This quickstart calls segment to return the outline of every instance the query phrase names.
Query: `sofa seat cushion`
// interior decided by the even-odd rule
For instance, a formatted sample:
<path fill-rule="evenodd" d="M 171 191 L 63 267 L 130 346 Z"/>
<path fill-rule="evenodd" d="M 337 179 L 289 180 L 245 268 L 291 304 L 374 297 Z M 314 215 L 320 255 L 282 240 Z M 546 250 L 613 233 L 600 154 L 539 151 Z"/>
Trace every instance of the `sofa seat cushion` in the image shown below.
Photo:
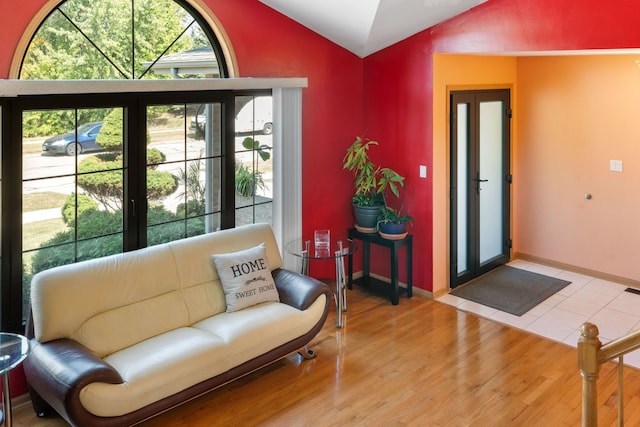
<path fill-rule="evenodd" d="M 110 417 L 123 415 L 179 392 L 195 384 L 202 382 L 261 355 L 306 333 L 322 318 L 326 303 L 326 297 L 323 293 L 307 310 L 302 311 L 280 302 L 266 302 L 235 312 L 218 314 L 188 327 L 175 329 L 144 341 L 105 357 L 104 360 L 116 369 L 125 382 L 121 384 L 93 383 L 84 387 L 80 394 L 81 404 L 95 416 Z"/>
<path fill-rule="evenodd" d="M 302 311 L 285 304 L 276 302 L 266 302 L 235 312 L 218 314 L 193 325 L 193 327 L 206 331 L 224 340 L 231 349 L 232 365 L 236 366 L 262 355 L 277 347 L 303 335 L 308 331 L 322 318 L 326 303 L 326 297 L 323 293 L 307 310 Z"/>
<path fill-rule="evenodd" d="M 81 403 L 88 411 L 97 416 L 107 417 L 123 415 L 181 391 L 193 385 L 229 370 L 232 366 L 230 357 L 235 350 L 226 344 L 223 339 L 203 330 L 187 327 L 183 327 L 159 335 L 112 354 L 104 359 L 119 372 L 125 383 L 120 384 L 93 383 L 86 386 L 80 393 Z"/>

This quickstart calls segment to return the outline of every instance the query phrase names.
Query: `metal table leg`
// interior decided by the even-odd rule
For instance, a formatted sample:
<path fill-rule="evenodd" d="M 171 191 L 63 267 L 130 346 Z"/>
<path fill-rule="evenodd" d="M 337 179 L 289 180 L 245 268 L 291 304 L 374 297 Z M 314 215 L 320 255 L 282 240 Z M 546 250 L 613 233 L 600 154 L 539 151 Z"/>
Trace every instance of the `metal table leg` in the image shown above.
<path fill-rule="evenodd" d="M 2 389 L 3 399 L 4 425 L 8 427 L 12 427 L 12 411 L 10 394 L 9 383 L 9 371 L 2 374 L 2 383 L 3 391 Z"/>
<path fill-rule="evenodd" d="M 344 263 L 344 250 L 342 247 L 342 242 L 338 241 L 339 250 L 335 252 L 336 274 L 336 292 L 335 296 L 336 302 L 336 313 L 337 317 L 336 324 L 337 328 L 343 328 L 343 312 L 347 311 L 346 287 Z"/>

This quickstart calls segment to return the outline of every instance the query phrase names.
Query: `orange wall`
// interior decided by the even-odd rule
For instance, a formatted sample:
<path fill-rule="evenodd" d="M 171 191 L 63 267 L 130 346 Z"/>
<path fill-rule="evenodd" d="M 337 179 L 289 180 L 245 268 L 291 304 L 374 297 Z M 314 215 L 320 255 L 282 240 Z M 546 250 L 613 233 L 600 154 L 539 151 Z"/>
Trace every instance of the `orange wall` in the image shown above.
<path fill-rule="evenodd" d="M 518 120 L 518 154 L 515 161 L 514 185 L 519 196 L 514 202 L 518 218 L 516 226 L 518 252 L 634 280 L 640 280 L 640 269 L 637 258 L 640 239 L 640 105 L 640 69 L 636 63 L 640 55 L 601 56 L 525 57 L 518 59 L 518 102 L 514 112 Z M 623 172 L 613 172 L 608 169 L 611 159 L 623 160 Z M 591 200 L 584 199 L 585 192 L 593 196 Z"/>
<path fill-rule="evenodd" d="M 433 98 L 433 209 L 434 225 L 433 238 L 434 242 L 433 259 L 433 293 L 437 295 L 444 293 L 449 287 L 449 171 L 449 115 L 448 92 L 453 90 L 507 88 L 511 89 L 512 105 L 514 104 L 515 94 L 514 84 L 517 77 L 517 58 L 501 56 L 458 55 L 436 54 L 433 60 Z M 512 122 L 512 134 L 517 126 Z"/>

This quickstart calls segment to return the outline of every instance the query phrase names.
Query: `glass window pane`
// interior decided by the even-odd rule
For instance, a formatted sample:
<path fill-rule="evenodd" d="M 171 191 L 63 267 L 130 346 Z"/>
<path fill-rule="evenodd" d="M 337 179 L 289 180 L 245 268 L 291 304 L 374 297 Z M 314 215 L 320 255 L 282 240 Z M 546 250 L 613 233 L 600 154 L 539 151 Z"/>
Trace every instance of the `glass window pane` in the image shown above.
<path fill-rule="evenodd" d="M 120 253 L 124 250 L 122 245 L 123 239 L 122 232 L 117 234 L 79 241 L 77 245 L 77 260 L 79 261 L 97 258 Z"/>
<path fill-rule="evenodd" d="M 122 213 L 124 172 L 122 159 L 123 143 L 123 108 L 101 109 L 34 110 L 23 113 L 23 193 L 22 202 L 23 220 L 22 247 L 25 280 L 42 269 L 121 252 L 123 247 L 123 218 Z M 53 136 L 37 138 L 43 128 L 38 126 L 39 120 L 46 120 Z"/>
<path fill-rule="evenodd" d="M 24 252 L 23 257 L 23 263 L 25 266 L 29 265 L 31 266 L 29 275 L 25 274 L 25 276 L 30 276 L 44 270 L 61 265 L 69 264 L 75 262 L 76 252 L 76 247 L 75 243 L 68 243 L 66 244 L 46 247 L 35 251 L 28 252 Z"/>
<path fill-rule="evenodd" d="M 238 96 L 236 100 L 236 114 L 235 127 L 236 131 L 235 156 L 236 221 L 236 225 L 258 222 L 271 222 L 271 205 L 273 197 L 273 166 L 272 153 L 273 145 L 272 130 L 272 96 Z"/>
<path fill-rule="evenodd" d="M 218 229 L 219 222 L 206 219 L 205 215 L 219 212 L 221 203 L 221 154 L 222 136 L 221 105 L 217 103 L 196 104 L 157 105 L 148 107 L 147 112 L 149 133 L 151 142 L 147 151 L 147 191 L 150 208 L 147 217 L 147 242 L 160 242 L 169 240 L 169 234 L 178 236 L 171 240 Z M 181 225 L 167 225 L 174 221 L 182 221 Z M 151 236 L 156 231 L 160 236 Z"/>
<path fill-rule="evenodd" d="M 63 218 L 63 211 L 68 195 L 51 189 L 56 187 L 57 179 L 44 179 L 36 182 L 25 182 L 23 186 L 22 210 L 23 238 L 22 246 L 25 251 L 36 249 L 44 245 L 55 237 L 57 243 L 72 241 L 74 235 L 63 234 L 67 229 L 66 220 L 75 222 L 75 215 L 74 211 L 68 211 L 69 217 Z M 37 187 L 28 184 L 36 184 Z"/>

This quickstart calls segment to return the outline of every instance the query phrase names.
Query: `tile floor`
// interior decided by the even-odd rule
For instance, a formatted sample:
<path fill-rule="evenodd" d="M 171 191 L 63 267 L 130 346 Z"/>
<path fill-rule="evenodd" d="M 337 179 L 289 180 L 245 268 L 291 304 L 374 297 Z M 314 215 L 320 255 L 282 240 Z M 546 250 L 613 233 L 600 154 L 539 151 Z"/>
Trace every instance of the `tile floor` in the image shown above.
<path fill-rule="evenodd" d="M 533 333 L 576 347 L 580 334 L 581 323 L 588 321 L 597 325 L 601 342 L 605 343 L 611 340 L 625 335 L 640 328 L 640 295 L 625 292 L 627 286 L 587 276 L 521 260 L 514 260 L 507 265 L 571 281 L 569 285 L 520 317 L 485 306 L 448 294 L 436 300 L 456 307 L 461 310 L 475 313 L 483 317 Z M 624 356 L 624 364 L 640 369 L 640 349 Z"/>

